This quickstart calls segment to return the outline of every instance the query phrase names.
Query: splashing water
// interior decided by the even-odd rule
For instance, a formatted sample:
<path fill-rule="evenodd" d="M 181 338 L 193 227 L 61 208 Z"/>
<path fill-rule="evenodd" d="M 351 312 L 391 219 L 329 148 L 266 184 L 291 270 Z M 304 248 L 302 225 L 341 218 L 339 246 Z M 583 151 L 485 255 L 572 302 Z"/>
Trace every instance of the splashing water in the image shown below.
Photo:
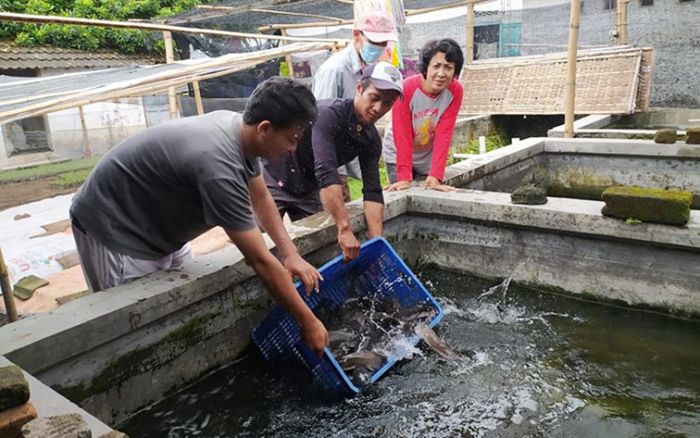
<path fill-rule="evenodd" d="M 464 359 L 445 363 L 435 353 L 399 343 L 391 347 L 394 355 L 407 358 L 357 397 L 343 401 L 329 400 L 310 390 L 308 380 L 269 373 L 255 357 L 215 373 L 117 427 L 133 437 L 169 436 L 338 437 L 467 437 L 580 436 L 630 437 L 643 436 L 696 436 L 700 426 L 700 350 L 700 326 L 696 323 L 577 301 L 522 289 L 512 283 L 495 285 L 491 282 L 434 270 L 425 270 L 421 275 L 432 282 L 446 315 L 435 330 Z"/>

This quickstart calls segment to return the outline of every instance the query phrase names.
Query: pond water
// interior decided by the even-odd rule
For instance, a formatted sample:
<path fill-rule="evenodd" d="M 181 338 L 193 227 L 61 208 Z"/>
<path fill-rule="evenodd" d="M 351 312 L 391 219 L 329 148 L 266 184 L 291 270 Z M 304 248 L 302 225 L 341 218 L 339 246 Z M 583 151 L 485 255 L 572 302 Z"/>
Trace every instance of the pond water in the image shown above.
<path fill-rule="evenodd" d="M 385 376 L 354 399 L 333 400 L 311 389 L 304 375 L 284 375 L 268 369 L 253 350 L 244 360 L 214 372 L 116 427 L 131 437 L 363 437 L 657 437 L 699 437 L 700 429 L 700 323 L 674 319 L 666 316 L 592 303 L 424 267 L 416 272 L 447 312 L 435 331 L 463 358 L 448 362 L 439 359 L 438 355 L 422 346 L 422 352 L 397 364 Z"/>

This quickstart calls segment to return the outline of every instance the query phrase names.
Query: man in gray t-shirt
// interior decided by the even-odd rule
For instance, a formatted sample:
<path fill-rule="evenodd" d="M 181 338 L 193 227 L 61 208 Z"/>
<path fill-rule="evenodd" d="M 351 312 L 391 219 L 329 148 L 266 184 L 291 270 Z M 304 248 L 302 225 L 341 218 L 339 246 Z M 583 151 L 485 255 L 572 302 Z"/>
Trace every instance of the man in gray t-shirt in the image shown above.
<path fill-rule="evenodd" d="M 273 78 L 258 86 L 251 96 L 243 114 L 226 111 L 217 111 L 200 116 L 173 120 L 148 129 L 118 144 L 103 157 L 74 198 L 70 211 L 74 235 L 88 285 L 94 291 L 110 288 L 155 271 L 179 266 L 191 257 L 188 242 L 214 226 L 222 226 L 275 299 L 286 308 L 299 324 L 305 341 L 315 351 L 320 352 L 327 343 L 327 331 L 297 294 L 289 273 L 300 277 L 309 292 L 319 287 L 320 274 L 301 257 L 288 235 L 262 177 L 260 158 L 275 161 L 285 157 L 296 148 L 297 141 L 316 118 L 317 110 L 313 94 L 299 82 L 285 78 Z M 282 264 L 270 253 L 257 226 L 254 214 L 279 248 L 284 260 Z"/>

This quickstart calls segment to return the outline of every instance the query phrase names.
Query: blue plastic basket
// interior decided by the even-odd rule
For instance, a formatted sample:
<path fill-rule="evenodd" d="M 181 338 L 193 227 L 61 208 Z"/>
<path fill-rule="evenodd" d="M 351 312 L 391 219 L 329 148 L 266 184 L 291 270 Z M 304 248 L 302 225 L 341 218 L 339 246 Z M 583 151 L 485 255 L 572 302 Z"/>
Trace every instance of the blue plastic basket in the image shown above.
<path fill-rule="evenodd" d="M 360 257 L 348 263 L 344 263 L 342 254 L 327 263 L 319 269 L 324 278 L 320 292 L 307 297 L 302 282 L 296 282 L 297 290 L 312 310 L 324 299 L 336 304 L 342 304 L 350 295 L 358 290 L 371 291 L 380 299 L 391 298 L 398 302 L 400 307 L 404 308 L 423 303 L 432 306 L 437 312 L 429 324 L 430 328 L 435 326 L 443 316 L 443 311 L 440 306 L 385 239 L 378 237 L 365 242 L 361 247 Z M 319 384 L 328 391 L 340 396 L 352 396 L 360 392 L 360 388 L 353 384 L 330 350 L 326 347 L 324 355 L 320 358 L 303 344 L 298 326 L 294 320 L 279 304 L 270 313 L 252 332 L 252 339 L 268 363 L 298 366 L 308 369 Z M 374 383 L 396 363 L 396 359 L 388 358 L 387 362 L 371 376 L 369 383 Z M 415 346 L 420 339 L 415 334 L 409 340 Z"/>

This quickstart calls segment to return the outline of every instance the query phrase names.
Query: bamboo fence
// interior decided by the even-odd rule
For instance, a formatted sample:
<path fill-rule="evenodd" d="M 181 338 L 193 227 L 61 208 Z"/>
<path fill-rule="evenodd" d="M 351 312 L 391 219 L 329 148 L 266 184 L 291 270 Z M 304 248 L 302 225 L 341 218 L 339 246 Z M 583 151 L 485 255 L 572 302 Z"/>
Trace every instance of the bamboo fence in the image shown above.
<path fill-rule="evenodd" d="M 460 112 L 464 114 L 563 114 L 565 106 L 567 70 L 567 53 L 477 61 L 464 67 L 460 81 L 464 86 L 464 96 Z M 649 106 L 651 78 L 654 61 L 654 49 L 617 47 L 609 49 L 580 51 L 577 57 L 576 67 L 575 114 L 628 114 L 647 110 Z"/>

